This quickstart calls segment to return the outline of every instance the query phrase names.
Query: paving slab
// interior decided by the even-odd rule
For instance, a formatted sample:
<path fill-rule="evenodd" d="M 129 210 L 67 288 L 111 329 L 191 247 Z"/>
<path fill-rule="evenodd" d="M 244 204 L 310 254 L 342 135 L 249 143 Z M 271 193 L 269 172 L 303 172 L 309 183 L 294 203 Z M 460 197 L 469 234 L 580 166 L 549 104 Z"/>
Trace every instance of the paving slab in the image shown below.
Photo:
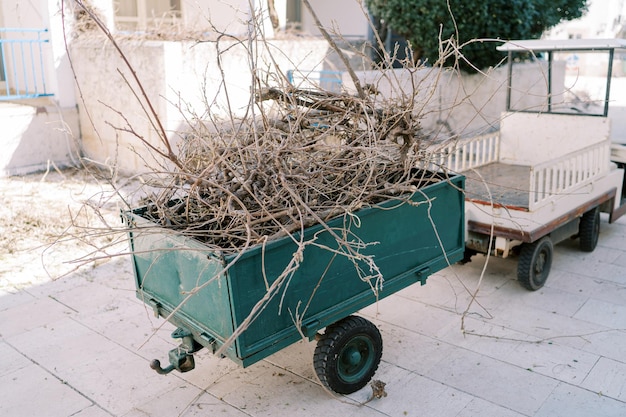
<path fill-rule="evenodd" d="M 576 385 L 580 385 L 601 356 L 555 342 L 537 342 L 527 335 L 489 324 L 478 325 L 477 320 L 467 319 L 468 330 L 465 334 L 453 333 L 446 335 L 446 341 L 481 355 L 507 363 L 532 372 Z"/>
<path fill-rule="evenodd" d="M 615 263 L 610 263 L 599 260 L 590 256 L 572 252 L 573 253 L 564 254 L 558 259 L 559 263 L 559 268 L 565 271 L 579 274 L 593 278 L 600 278 L 607 281 L 611 281 L 620 284 L 626 284 L 626 267 Z"/>
<path fill-rule="evenodd" d="M 599 356 L 620 361 L 625 361 L 626 334 L 626 330 L 612 329 L 607 330 L 585 335 L 584 337 L 586 344 L 581 347 L 582 350 L 600 355 Z"/>
<path fill-rule="evenodd" d="M 582 387 L 586 388 L 603 396 L 626 402 L 626 362 L 622 361 L 617 361 L 606 358 L 600 358 L 596 364 L 583 382 Z"/>
<path fill-rule="evenodd" d="M 613 417 L 620 417 L 625 415 L 626 411 L 626 405 L 622 402 L 604 396 L 600 394 L 567 384 L 562 383 L 555 389 L 533 417 L 553 417 L 557 416 L 570 417 L 588 417 L 592 416 Z"/>
<path fill-rule="evenodd" d="M 71 416 L 85 408 L 91 406 L 93 402 L 76 391 L 64 381 L 57 378 L 36 364 L 32 363 L 11 373 L 0 376 L 0 415 L 7 416 Z"/>
<path fill-rule="evenodd" d="M 558 384 L 554 379 L 540 375 L 529 370 L 494 359 L 485 356 L 474 352 L 459 350 L 454 356 L 439 362 L 429 374 L 430 377 L 448 386 L 454 387 L 481 399 L 487 399 L 496 405 L 528 415 L 533 415 L 541 406 Z"/>
<path fill-rule="evenodd" d="M 172 388 L 176 384 L 184 384 L 180 379 L 169 379 L 165 380 L 145 366 L 145 361 L 139 356 L 103 336 L 84 326 L 72 318 L 65 318 L 50 325 L 39 327 L 8 338 L 8 343 L 69 386 L 96 402 L 105 410 L 115 415 L 122 415 L 130 409 L 136 398 L 152 397 Z"/>
<path fill-rule="evenodd" d="M 458 347 L 445 341 L 428 336 L 393 325 L 384 323 L 379 326 L 384 340 L 383 355 L 383 361 L 387 362 L 420 375 L 428 375 L 439 362 L 453 356 Z"/>
<path fill-rule="evenodd" d="M 592 299 L 604 301 L 615 304 L 621 304 L 626 297 L 626 285 L 605 280 L 600 277 L 590 277 L 575 273 L 561 270 L 551 271 L 547 286 L 560 289 L 561 291 L 574 297 L 584 297 L 588 299 Z"/>
<path fill-rule="evenodd" d="M 610 328 L 619 329 L 626 329 L 626 305 L 620 305 L 600 300 L 589 299 L 573 317 L 577 319 L 583 320 Z"/>
<path fill-rule="evenodd" d="M 35 298 L 27 302 L 21 303 L 15 307 L 0 311 L 0 335 L 5 338 L 44 326 L 52 325 L 56 322 L 65 319 L 73 313 L 71 309 L 63 305 L 48 297 Z"/>
<path fill-rule="evenodd" d="M 390 297 L 383 300 L 362 310 L 365 315 L 375 318 L 374 323 L 378 321 L 389 323 L 418 333 L 426 334 L 435 336 L 443 334 L 452 328 L 459 326 L 459 314 L 400 296 L 402 292 L 401 290 L 397 296 Z"/>
<path fill-rule="evenodd" d="M 240 410 L 234 406 L 203 392 L 197 395 L 192 395 L 194 392 L 185 388 L 181 388 L 177 390 L 165 393 L 154 399 L 144 404 L 138 405 L 122 417 L 170 416 L 189 417 L 221 416 L 228 417 L 247 417 L 250 415 L 244 410 Z"/>
<path fill-rule="evenodd" d="M 433 417 L 531 417 L 626 416 L 626 361 L 624 355 L 626 335 L 626 217 L 611 226 L 603 219 L 599 248 L 589 254 L 579 251 L 576 241 L 556 245 L 551 275 L 543 290 L 529 293 L 516 282 L 516 260 L 475 256 L 470 264 L 454 265 L 430 277 L 425 286 L 414 285 L 359 312 L 378 326 L 384 339 L 383 360 L 374 378 L 386 382 L 387 397 L 371 400 L 370 386 L 346 397 L 323 390 L 314 372 L 312 361 L 315 342 L 301 341 L 246 369 L 203 350 L 196 354 L 196 370 L 159 376 L 148 367 L 151 359 L 167 360 L 167 351 L 177 346 L 170 336 L 174 326 L 154 317 L 151 310 L 135 297 L 132 267 L 128 256 L 119 256 L 93 263 L 55 280 L 38 264 L 30 276 L 24 264 L 15 275 L 0 271 L 0 415 L 12 417 L 32 416 L 73 417 L 267 416 L 394 417 L 398 416 Z"/>
<path fill-rule="evenodd" d="M 8 286 L 6 286 L 2 289 L 0 289 L 0 312 L 4 311 L 22 304 L 35 300 L 35 298 L 27 292 L 18 290 Z"/>
<path fill-rule="evenodd" d="M 5 342 L 0 342 L 0 358 L 2 358 L 2 361 L 0 361 L 0 377 L 3 377 L 4 375 L 11 374 L 15 372 L 32 364 L 30 360 L 16 349 Z"/>
<path fill-rule="evenodd" d="M 521 417 L 525 415 L 509 409 L 508 409 L 478 398 L 474 398 L 460 413 L 454 417 L 483 417 L 487 416 L 500 417 Z"/>
<path fill-rule="evenodd" d="M 380 413 L 368 407 L 362 407 L 355 401 L 329 393 L 316 383 L 300 376 L 286 371 L 282 368 L 264 361 L 249 368 L 237 370 L 223 377 L 208 389 L 208 393 L 241 410 L 256 416 L 297 415 L 312 415 L 380 416 Z"/>
<path fill-rule="evenodd" d="M 473 396 L 439 382 L 390 364 L 385 364 L 377 377 L 388 382 L 385 388 L 388 392 L 388 396 L 378 401 L 374 400 L 367 404 L 385 415 L 396 416 L 410 416 L 425 415 L 436 417 L 455 416 L 465 409 L 472 400 Z M 362 402 L 368 400 L 361 392 L 352 396 Z"/>

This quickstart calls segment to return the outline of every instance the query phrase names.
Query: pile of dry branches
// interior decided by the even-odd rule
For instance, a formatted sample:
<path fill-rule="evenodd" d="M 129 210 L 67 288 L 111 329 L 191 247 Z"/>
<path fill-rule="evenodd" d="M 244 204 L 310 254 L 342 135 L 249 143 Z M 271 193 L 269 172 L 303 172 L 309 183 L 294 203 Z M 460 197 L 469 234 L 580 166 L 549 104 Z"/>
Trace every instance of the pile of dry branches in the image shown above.
<path fill-rule="evenodd" d="M 349 213 L 391 198 L 404 199 L 426 182 L 436 180 L 432 174 L 415 168 L 419 165 L 420 129 L 409 100 L 405 107 L 375 108 L 372 96 L 360 98 L 344 93 L 338 94 L 317 90 L 289 88 L 262 88 L 256 95 L 257 105 L 272 99 L 278 109 L 271 118 L 263 111 L 261 117 L 241 121 L 234 127 L 211 132 L 206 125 L 200 124 L 187 136 L 176 163 L 181 168 L 175 179 L 149 201 L 145 216 L 165 227 L 174 228 L 224 250 L 236 251 L 243 247 L 285 235 L 342 214 Z"/>
<path fill-rule="evenodd" d="M 297 88 L 277 74 L 273 74 L 274 87 L 267 80 L 255 79 L 253 98 L 250 102 L 248 116 L 236 122 L 232 116 L 225 124 L 199 117 L 185 134 L 180 149 L 175 150 L 136 72 L 108 29 L 86 5 L 75 0 L 111 42 L 130 71 L 129 78 L 122 76 L 135 95 L 161 141 L 162 147 L 153 145 L 137 132 L 121 112 L 114 110 L 128 126 L 115 128 L 135 136 L 155 156 L 169 160 L 176 169 L 169 171 L 157 170 L 159 191 L 146 198 L 142 215 L 162 228 L 174 229 L 225 252 L 237 253 L 246 247 L 301 231 L 314 224 L 324 224 L 331 219 L 392 198 L 405 201 L 420 187 L 432 181 L 439 181 L 434 174 L 418 168 L 427 164 L 420 150 L 428 145 L 422 135 L 419 121 L 420 113 L 415 107 L 416 91 L 404 91 L 392 100 L 381 98 L 374 87 L 361 85 L 341 49 L 317 21 L 320 31 L 343 62 L 354 83 L 356 93 L 326 91 L 320 88 L 308 89 Z M 251 62 L 255 62 L 254 47 L 248 50 Z M 407 70 L 417 70 L 412 62 L 407 62 Z M 258 76 L 259 68 L 254 66 L 250 72 Z"/>

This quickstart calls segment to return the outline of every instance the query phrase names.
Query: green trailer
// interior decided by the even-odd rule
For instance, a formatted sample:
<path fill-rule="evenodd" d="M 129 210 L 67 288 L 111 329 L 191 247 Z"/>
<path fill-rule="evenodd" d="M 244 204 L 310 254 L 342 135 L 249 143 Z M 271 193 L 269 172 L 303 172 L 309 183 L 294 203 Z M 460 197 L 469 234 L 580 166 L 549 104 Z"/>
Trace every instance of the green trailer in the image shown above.
<path fill-rule="evenodd" d="M 181 340 L 180 346 L 169 353 L 170 366 L 163 368 L 157 359 L 150 364 L 153 369 L 164 374 L 174 370 L 184 372 L 194 368 L 193 353 L 204 347 L 245 367 L 251 365 L 304 338 L 318 340 L 314 356 L 314 366 L 321 382 L 336 393 L 351 393 L 365 386 L 376 371 L 382 355 L 382 339 L 377 328 L 370 322 L 353 313 L 412 284 L 425 284 L 427 276 L 463 259 L 465 240 L 464 198 L 464 176 L 453 176 L 428 184 L 402 199 L 393 199 L 329 221 L 326 228 L 318 224 L 305 229 L 302 236 L 296 234 L 248 248 L 237 254 L 223 254 L 198 240 L 158 226 L 146 218 L 146 207 L 124 212 L 123 219 L 127 223 L 138 298 L 154 310 L 155 315 L 162 317 L 177 327 L 171 336 Z M 347 256 L 336 238 L 338 232 L 346 242 L 353 242 L 359 256 Z M 297 264 L 297 268 L 285 273 L 289 266 Z M 376 272 L 366 259 L 374 260 Z M 298 241 L 310 242 L 305 246 L 298 246 Z"/>

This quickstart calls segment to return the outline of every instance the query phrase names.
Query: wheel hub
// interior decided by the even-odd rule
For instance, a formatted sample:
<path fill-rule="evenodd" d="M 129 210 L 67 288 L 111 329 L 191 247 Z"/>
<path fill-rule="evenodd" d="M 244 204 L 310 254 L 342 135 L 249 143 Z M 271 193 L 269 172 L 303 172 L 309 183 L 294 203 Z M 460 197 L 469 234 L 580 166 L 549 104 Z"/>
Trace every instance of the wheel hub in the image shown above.
<path fill-rule="evenodd" d="M 541 274 L 543 272 L 545 264 L 546 258 L 546 257 L 545 253 L 541 253 L 538 257 L 535 266 L 535 270 L 537 274 Z"/>
<path fill-rule="evenodd" d="M 359 350 L 354 347 L 350 347 L 352 348 L 349 348 L 344 357 L 345 363 L 348 365 L 353 366 L 357 365 L 361 362 L 362 358 L 362 356 Z"/>

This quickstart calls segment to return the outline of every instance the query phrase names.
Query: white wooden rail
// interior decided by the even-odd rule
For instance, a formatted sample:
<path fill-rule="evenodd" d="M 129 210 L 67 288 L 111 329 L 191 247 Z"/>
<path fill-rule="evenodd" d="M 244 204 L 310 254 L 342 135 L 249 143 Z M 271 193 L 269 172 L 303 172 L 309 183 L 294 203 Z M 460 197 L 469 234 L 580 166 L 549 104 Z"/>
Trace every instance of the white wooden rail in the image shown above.
<path fill-rule="evenodd" d="M 565 155 L 560 158 L 532 166 L 530 172 L 530 188 L 529 210 L 531 211 L 563 195 L 574 193 L 597 178 L 606 175 L 609 169 L 610 142 L 605 141 Z"/>
<path fill-rule="evenodd" d="M 423 159 L 428 165 L 424 168 L 435 171 L 446 170 L 456 173 L 460 173 L 464 171 L 498 161 L 499 157 L 499 132 L 492 133 L 468 139 L 461 139 L 445 145 L 425 150 L 425 154 Z"/>
<path fill-rule="evenodd" d="M 564 195 L 574 195 L 579 192 L 584 200 L 584 192 L 581 188 L 592 183 L 595 179 L 607 174 L 609 170 L 610 142 L 604 141 L 567 154 L 559 158 L 553 159 L 530 167 L 530 176 L 527 190 L 529 190 L 528 209 L 532 211 Z M 469 139 L 460 140 L 443 146 L 428 148 L 424 153 L 425 169 L 436 171 L 448 171 L 456 173 L 461 173 L 493 162 L 497 162 L 499 158 L 500 142 L 499 134 L 496 132 Z M 520 179 L 520 183 L 524 183 L 524 179 Z"/>

